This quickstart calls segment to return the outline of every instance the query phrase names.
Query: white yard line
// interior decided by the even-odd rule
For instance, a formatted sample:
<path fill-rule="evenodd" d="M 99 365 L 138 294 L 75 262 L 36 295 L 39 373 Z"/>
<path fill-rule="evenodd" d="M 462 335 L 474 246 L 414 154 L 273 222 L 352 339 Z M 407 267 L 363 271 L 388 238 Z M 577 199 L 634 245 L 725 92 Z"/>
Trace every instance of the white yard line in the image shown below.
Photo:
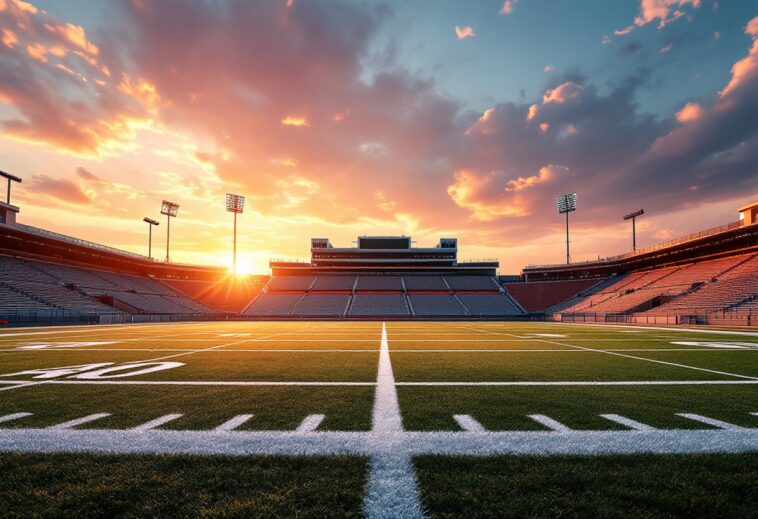
<path fill-rule="evenodd" d="M 650 426 L 622 416 L 615 414 L 601 414 L 600 416 L 608 420 L 625 426 L 631 429 L 641 431 L 651 431 L 656 429 Z"/>
<path fill-rule="evenodd" d="M 27 417 L 32 415 L 32 413 L 24 412 L 18 412 L 20 413 L 15 413 L 3 416 L 0 416 L 0 423 L 3 423 L 16 420 L 22 418 Z"/>
<path fill-rule="evenodd" d="M 395 492 L 402 494 L 414 488 L 405 477 L 412 473 L 410 462 L 403 464 L 402 459 L 420 455 L 462 455 L 481 456 L 504 455 L 592 455 L 651 453 L 665 454 L 704 453 L 735 453 L 758 452 L 758 429 L 685 429 L 642 431 L 596 431 L 574 430 L 569 433 L 557 433 L 553 431 L 488 431 L 483 433 L 459 432 L 405 432 L 392 435 L 390 443 L 385 433 L 365 432 L 323 432 L 303 433 L 276 431 L 235 431 L 232 435 L 228 432 L 185 430 L 165 430 L 37 429 L 0 428 L 0 452 L 36 452 L 181 454 L 246 456 L 251 455 L 354 455 L 391 460 L 385 471 L 379 465 L 376 471 L 385 473 L 389 479 L 384 481 L 369 480 L 370 495 L 383 488 L 391 492 L 381 500 L 402 505 L 392 509 L 406 511 L 405 502 Z M 376 515 L 382 517 L 410 517 L 406 513 L 381 515 L 382 509 L 376 509 Z M 372 491 L 372 484 L 380 487 Z"/>
<path fill-rule="evenodd" d="M 723 429 L 733 430 L 738 429 L 744 429 L 743 427 L 719 420 L 703 416 L 698 414 L 688 413 L 676 413 L 678 416 L 702 423 L 718 428 Z"/>
<path fill-rule="evenodd" d="M 418 484 L 410 456 L 396 453 L 394 447 L 397 437 L 403 434 L 403 427 L 389 352 L 386 325 L 382 323 L 381 347 L 378 367 L 375 397 L 372 418 L 372 434 L 376 435 L 383 452 L 372 456 L 367 492 L 363 504 L 364 515 L 368 519 L 381 519 L 390 517 L 415 518 L 423 517 Z"/>
<path fill-rule="evenodd" d="M 175 420 L 182 417 L 184 414 L 175 413 L 171 414 L 164 415 L 155 419 L 135 427 L 131 430 L 140 431 L 145 431 L 154 429 L 159 427 L 167 423 Z"/>
<path fill-rule="evenodd" d="M 251 414 L 241 414 L 243 415 L 238 415 L 227 421 L 221 424 L 214 429 L 216 431 L 231 431 L 236 429 L 251 419 L 255 415 Z"/>
<path fill-rule="evenodd" d="M 453 415 L 454 419 L 461 428 L 466 431 L 473 432 L 484 432 L 485 428 L 477 421 L 469 415 Z"/>
<path fill-rule="evenodd" d="M 0 350 L 0 355 L 8 353 L 80 352 L 106 351 L 111 352 L 188 352 L 197 353 L 209 351 L 206 349 L 172 348 L 92 348 L 88 347 L 76 348 L 53 348 L 39 349 L 8 349 Z M 580 350 L 565 348 L 559 349 L 443 349 L 394 349 L 392 353 L 588 353 L 599 351 L 591 349 Z M 316 348 L 300 349 L 269 348 L 265 349 L 238 349 L 234 349 L 215 351 L 215 353 L 351 353 L 379 353 L 379 349 L 320 349 Z M 610 352 L 713 352 L 722 351 L 745 352 L 749 351 L 758 352 L 758 349 L 740 347 L 712 349 L 700 347 L 695 348 L 610 348 L 603 350 Z"/>
<path fill-rule="evenodd" d="M 705 333 L 749 336 L 758 337 L 758 332 L 754 332 L 735 330 L 722 330 L 691 328 L 659 327 L 643 326 L 635 326 L 615 324 L 585 323 L 564 323 L 554 323 L 560 326 L 598 327 L 609 328 L 627 328 L 643 330 L 662 330 L 668 332 L 684 332 Z"/>
<path fill-rule="evenodd" d="M 304 433 L 316 431 L 319 426 L 326 416 L 322 414 L 312 414 L 314 415 L 309 415 L 301 421 L 295 432 Z"/>
<path fill-rule="evenodd" d="M 49 429 L 69 429 L 107 417 L 112 415 L 109 413 L 96 413 L 79 418 L 68 421 L 55 425 L 49 427 Z"/>
<path fill-rule="evenodd" d="M 572 429 L 565 425 L 547 416 L 539 414 L 534 414 L 532 415 L 528 415 L 528 417 L 544 426 L 553 431 L 563 433 L 572 431 Z"/>
<path fill-rule="evenodd" d="M 702 368 L 684 364 L 664 361 L 629 355 L 605 349 L 588 348 L 580 346 L 563 343 L 558 341 L 543 339 L 533 339 L 539 342 L 572 348 L 592 352 L 604 353 L 610 355 L 653 363 L 677 367 L 715 374 L 724 375 L 743 379 L 754 380 L 758 380 L 758 377 L 754 377 L 727 372 Z M 502 334 L 500 332 L 489 332 L 494 334 Z M 509 334 L 502 333 L 509 336 Z"/>

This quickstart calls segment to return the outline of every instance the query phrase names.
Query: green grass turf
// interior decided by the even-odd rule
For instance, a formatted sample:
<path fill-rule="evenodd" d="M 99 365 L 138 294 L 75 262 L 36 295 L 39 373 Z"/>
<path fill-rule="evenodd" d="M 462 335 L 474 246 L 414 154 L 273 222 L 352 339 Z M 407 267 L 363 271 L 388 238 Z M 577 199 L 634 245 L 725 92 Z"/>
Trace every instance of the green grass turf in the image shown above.
<path fill-rule="evenodd" d="M 186 415 L 162 427 L 171 429 L 211 429 L 239 414 L 255 414 L 254 418 L 238 429 L 277 430 L 293 430 L 309 414 L 327 415 L 318 430 L 370 430 L 374 387 L 252 387 L 160 386 L 69 386 L 41 385 L 0 392 L 0 415 L 29 411 L 34 415 L 1 425 L 5 427 L 45 427 L 91 414 L 107 412 L 114 415 L 79 427 L 84 428 L 126 428 L 136 426 L 165 414 L 180 413 Z"/>
<path fill-rule="evenodd" d="M 283 517 L 360 517 L 368 460 L 357 457 L 304 458 L 298 457 L 243 457 L 127 456 L 3 454 L 0 459 L 0 517 L 11 518 L 75 517 L 81 518 L 192 517 Z"/>
<path fill-rule="evenodd" d="M 375 381 L 378 358 L 378 351 L 349 353 L 339 352 L 256 352 L 210 351 L 193 353 L 162 360 L 169 362 L 182 362 L 183 366 L 121 379 L 138 380 L 173 380 L 273 381 Z M 70 351 L 42 350 L 34 352 L 5 353 L 0 355 L 2 374 L 11 374 L 33 369 L 54 368 L 85 364 L 110 362 L 121 363 L 147 361 L 173 354 L 169 352 L 92 351 L 82 350 Z M 1 377 L 8 380 L 29 380 L 34 375 L 20 375 L 12 377 Z"/>
<path fill-rule="evenodd" d="M 397 381 L 564 381 L 641 380 L 707 380 L 729 378 L 722 375 L 628 358 L 599 352 L 516 352 L 508 354 L 483 352 L 472 353 L 458 352 L 430 353 L 392 353 L 392 365 Z"/>
<path fill-rule="evenodd" d="M 469 414 L 489 430 L 546 430 L 543 426 L 526 417 L 531 414 L 545 414 L 574 429 L 622 430 L 626 428 L 597 415 L 613 413 L 659 428 L 710 428 L 704 424 L 676 416 L 680 412 L 700 414 L 738 425 L 758 427 L 758 417 L 749 414 L 758 411 L 758 386 L 751 385 L 733 386 L 610 386 L 512 387 L 398 387 L 398 395 L 405 428 L 411 430 L 461 430 L 451 415 L 458 414 Z"/>
<path fill-rule="evenodd" d="M 709 350 L 705 352 L 643 352 L 636 356 L 677 363 L 746 376 L 758 378 L 758 349 L 753 350 Z"/>
<path fill-rule="evenodd" d="M 758 454 L 739 455 L 692 455 L 668 456 L 658 455 L 587 457 L 505 457 L 483 458 L 420 457 L 414 460 L 420 484 L 423 504 L 432 518 L 470 517 L 474 518 L 579 517 L 609 518 L 615 517 L 656 518 L 683 517 L 719 518 L 734 517 L 746 518 L 758 516 Z"/>

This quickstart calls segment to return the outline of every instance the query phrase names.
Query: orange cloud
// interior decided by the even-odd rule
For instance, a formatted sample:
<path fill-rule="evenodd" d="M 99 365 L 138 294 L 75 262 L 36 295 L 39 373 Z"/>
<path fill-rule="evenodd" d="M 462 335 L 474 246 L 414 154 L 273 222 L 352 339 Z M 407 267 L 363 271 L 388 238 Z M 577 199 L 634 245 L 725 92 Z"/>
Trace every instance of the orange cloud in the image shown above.
<path fill-rule="evenodd" d="M 660 29 L 669 23 L 676 20 L 685 14 L 680 8 L 690 5 L 694 8 L 700 8 L 700 0 L 641 0 L 640 5 L 640 14 L 635 19 L 636 26 L 642 26 L 659 19 L 658 29 Z"/>
<path fill-rule="evenodd" d="M 692 122 L 701 119 L 703 115 L 703 108 L 698 103 L 694 103 L 688 102 L 683 108 L 676 113 L 676 117 L 679 122 L 683 123 Z"/>
<path fill-rule="evenodd" d="M 455 31 L 457 38 L 460 40 L 471 37 L 474 37 L 476 34 L 472 28 L 472 27 L 468 26 L 456 26 Z"/>
<path fill-rule="evenodd" d="M 47 50 L 44 46 L 38 43 L 33 44 L 29 44 L 26 48 L 28 55 L 34 59 L 47 64 L 47 57 L 46 59 Z"/>
<path fill-rule="evenodd" d="M 547 90 L 543 97 L 543 104 L 554 103 L 563 104 L 568 100 L 576 98 L 579 94 L 582 88 L 581 86 L 573 82 L 568 81 L 552 89 Z"/>
<path fill-rule="evenodd" d="M 518 177 L 517 179 L 509 180 L 506 184 L 506 191 L 510 192 L 515 191 L 519 191 L 541 183 L 547 183 L 554 179 L 556 173 L 563 171 L 568 171 L 568 168 L 561 166 L 549 165 L 540 168 L 537 175 L 526 177 Z"/>
<path fill-rule="evenodd" d="M 539 105 L 535 104 L 531 104 L 528 110 L 527 120 L 529 121 L 533 119 L 537 116 L 539 108 Z"/>
<path fill-rule="evenodd" d="M 59 25 L 45 24 L 44 26 L 49 32 L 58 34 L 69 42 L 90 54 L 95 55 L 99 54 L 99 48 L 94 44 L 87 40 L 85 30 L 80 26 L 74 25 L 70 23 L 63 25 Z"/>
<path fill-rule="evenodd" d="M 722 98 L 726 96 L 731 92 L 735 90 L 750 77 L 754 76 L 758 71 L 758 15 L 748 22 L 745 31 L 746 34 L 752 37 L 753 43 L 747 56 L 733 65 L 731 70 L 732 76 L 726 87 L 722 90 L 721 95 Z"/>
<path fill-rule="evenodd" d="M 18 42 L 18 38 L 16 34 L 12 30 L 8 29 L 2 29 L 2 37 L 0 40 L 5 46 L 9 48 L 13 48 Z"/>
<path fill-rule="evenodd" d="M 508 15 L 512 13 L 516 3 L 517 3 L 517 0 L 505 0 L 499 12 L 499 14 L 501 14 Z"/>
<path fill-rule="evenodd" d="M 541 123 L 539 126 L 540 130 L 542 133 L 546 133 L 549 129 L 549 127 L 550 127 L 548 123 Z"/>
<path fill-rule="evenodd" d="M 281 124 L 285 126 L 305 127 L 309 126 L 308 122 L 306 118 L 302 117 L 288 116 L 281 120 Z"/>

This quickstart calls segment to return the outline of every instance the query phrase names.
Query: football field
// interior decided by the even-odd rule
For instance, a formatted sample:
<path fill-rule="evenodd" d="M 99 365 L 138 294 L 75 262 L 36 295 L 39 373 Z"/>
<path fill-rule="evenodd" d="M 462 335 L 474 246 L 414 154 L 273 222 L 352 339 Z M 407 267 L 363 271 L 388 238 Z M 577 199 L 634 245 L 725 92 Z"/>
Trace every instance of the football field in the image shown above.
<path fill-rule="evenodd" d="M 651 517 L 695 513 L 715 516 L 755 514 L 758 472 L 758 331 L 611 326 L 529 322 L 227 322 L 9 329 L 0 332 L 0 486 L 0 516 L 55 516 L 96 506 L 88 516 L 149 515 L 371 517 L 540 516 L 631 513 Z"/>

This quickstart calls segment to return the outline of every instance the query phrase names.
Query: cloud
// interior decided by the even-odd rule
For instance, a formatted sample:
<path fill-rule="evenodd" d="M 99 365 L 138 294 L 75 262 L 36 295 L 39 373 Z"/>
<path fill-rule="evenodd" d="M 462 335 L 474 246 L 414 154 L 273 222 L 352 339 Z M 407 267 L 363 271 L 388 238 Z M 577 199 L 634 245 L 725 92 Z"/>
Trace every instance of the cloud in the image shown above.
<path fill-rule="evenodd" d="M 519 177 L 516 179 L 509 180 L 506 184 L 506 191 L 519 191 L 523 189 L 528 188 L 537 184 L 549 182 L 554 178 L 556 172 L 566 171 L 569 169 L 562 166 L 549 165 L 540 168 L 538 174 L 524 178 L 525 177 Z"/>
<path fill-rule="evenodd" d="M 640 0 L 638 16 L 634 18 L 634 23 L 622 29 L 613 31 L 616 36 L 622 36 L 630 33 L 637 27 L 641 27 L 657 20 L 658 22 L 657 28 L 661 29 L 672 22 L 686 15 L 686 7 L 694 9 L 700 8 L 701 0 Z"/>
<path fill-rule="evenodd" d="M 299 117 L 287 116 L 281 120 L 281 124 L 285 126 L 289 126 L 302 127 L 308 126 L 307 119 L 303 117 Z"/>
<path fill-rule="evenodd" d="M 544 67 L 543 71 L 546 73 L 551 73 L 555 71 L 555 68 L 552 66 L 548 65 Z"/>
<path fill-rule="evenodd" d="M 745 29 L 745 33 L 752 37 L 753 41 L 752 45 L 747 56 L 733 65 L 731 70 L 732 77 L 727 85 L 721 92 L 721 98 L 727 96 L 732 92 L 738 89 L 743 85 L 755 79 L 756 74 L 758 74 L 758 15 L 749 21 Z"/>
<path fill-rule="evenodd" d="M 582 88 L 581 86 L 571 81 L 566 82 L 561 84 L 554 88 L 547 90 L 543 97 L 543 104 L 554 103 L 562 104 L 572 99 L 577 98 Z"/>
<path fill-rule="evenodd" d="M 72 181 L 64 179 L 56 179 L 44 174 L 33 175 L 29 183 L 29 188 L 33 191 L 36 196 L 48 197 L 67 204 L 83 206 L 87 206 L 92 205 L 94 198 L 92 194 L 86 192 L 77 184 Z"/>
<path fill-rule="evenodd" d="M 703 110 L 701 106 L 697 103 L 687 102 L 685 106 L 676 113 L 676 119 L 681 123 L 686 123 L 696 121 L 703 117 Z"/>
<path fill-rule="evenodd" d="M 455 32 L 458 39 L 460 40 L 471 37 L 474 37 L 476 34 L 472 28 L 472 27 L 468 26 L 455 26 Z"/>
<path fill-rule="evenodd" d="M 504 15 L 508 15 L 512 13 L 514 9 L 517 2 L 517 0 L 505 0 L 500 10 L 499 9 L 499 14 Z"/>

